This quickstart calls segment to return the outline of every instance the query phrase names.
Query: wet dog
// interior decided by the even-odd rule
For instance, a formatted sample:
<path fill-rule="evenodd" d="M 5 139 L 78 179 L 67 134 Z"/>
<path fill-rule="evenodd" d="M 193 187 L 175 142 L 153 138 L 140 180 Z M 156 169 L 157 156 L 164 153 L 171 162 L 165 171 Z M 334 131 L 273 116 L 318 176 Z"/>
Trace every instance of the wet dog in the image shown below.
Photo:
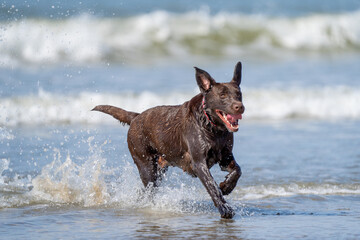
<path fill-rule="evenodd" d="M 113 106 L 105 105 L 96 106 L 93 110 L 99 111 L 109 114 L 121 122 L 130 125 L 127 140 L 129 150 L 140 174 L 141 179 L 145 187 L 158 185 L 161 175 L 167 170 L 168 166 L 177 166 L 194 177 L 198 177 L 210 195 L 222 218 L 232 218 L 235 214 L 232 208 L 228 205 L 223 196 L 231 193 L 241 175 L 241 168 L 236 162 L 232 153 L 233 145 L 233 132 L 238 131 L 238 122 L 242 117 L 245 108 L 242 102 L 242 94 L 240 88 L 242 69 L 242 65 L 239 61 L 235 67 L 232 81 L 225 83 L 218 83 L 205 71 L 195 67 L 197 83 L 200 89 L 200 93 L 181 105 L 173 106 L 160 106 L 149 109 L 141 113 L 130 112 Z M 218 186 L 209 170 L 217 162 L 220 166 L 221 170 L 229 172 L 224 181 Z"/>

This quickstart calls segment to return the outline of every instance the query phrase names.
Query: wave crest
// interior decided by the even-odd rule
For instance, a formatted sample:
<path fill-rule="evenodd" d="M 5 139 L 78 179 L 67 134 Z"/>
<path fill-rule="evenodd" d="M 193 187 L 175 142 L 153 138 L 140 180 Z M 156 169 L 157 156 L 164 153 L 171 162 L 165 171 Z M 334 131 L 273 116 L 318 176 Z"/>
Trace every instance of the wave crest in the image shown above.
<path fill-rule="evenodd" d="M 116 62 L 121 62 L 129 60 L 142 61 L 148 58 L 164 57 L 215 56 L 220 57 L 237 56 L 249 53 L 270 53 L 274 50 L 297 51 L 309 50 L 310 52 L 360 50 L 360 19 L 360 11 L 340 14 L 322 14 L 292 18 L 288 17 L 273 17 L 257 15 L 246 15 L 224 12 L 212 15 L 205 11 L 191 12 L 177 14 L 164 11 L 157 11 L 152 13 L 124 18 L 98 18 L 85 15 L 63 20 L 35 19 L 25 19 L 21 21 L 5 22 L 0 22 L 0 31 L 1 41 L 0 50 L 1 54 L 0 61 L 5 66 L 20 64 L 33 64 L 56 63 L 68 61 L 77 63 Z"/>
<path fill-rule="evenodd" d="M 43 91 L 39 91 L 39 95 L 13 97 L 0 99 L 0 126 L 34 125 L 49 124 L 113 124 L 118 123 L 114 119 L 104 114 L 89 111 L 97 105 L 104 104 L 114 105 L 132 111 L 141 112 L 151 107 L 159 105 L 173 105 L 180 104 L 191 99 L 197 93 L 193 92 L 174 92 L 161 95 L 150 92 L 143 92 L 138 94 L 130 93 L 113 94 L 84 92 L 72 96 L 55 94 Z M 271 120 L 298 119 L 318 119 L 327 121 L 331 121 L 343 119 L 360 119 L 360 89 L 347 87 L 325 87 L 323 88 L 315 88 L 303 89 L 299 88 L 289 89 L 246 89 L 243 91 L 246 110 L 244 118 L 249 120 L 253 119 L 266 121 Z"/>

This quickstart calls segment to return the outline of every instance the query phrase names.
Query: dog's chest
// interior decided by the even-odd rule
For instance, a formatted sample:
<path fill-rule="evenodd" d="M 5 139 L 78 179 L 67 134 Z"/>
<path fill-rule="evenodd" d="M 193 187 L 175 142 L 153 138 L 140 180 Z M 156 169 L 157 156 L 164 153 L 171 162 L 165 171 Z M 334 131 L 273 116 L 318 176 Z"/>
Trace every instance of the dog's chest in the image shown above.
<path fill-rule="evenodd" d="M 212 136 L 212 137 L 207 139 L 207 154 L 206 159 L 208 167 L 210 168 L 214 165 L 218 163 L 222 160 L 222 151 L 226 145 L 226 140 L 227 138 L 223 136 L 217 137 Z"/>
<path fill-rule="evenodd" d="M 221 150 L 220 150 L 217 148 L 211 148 L 208 152 L 207 156 L 206 157 L 207 166 L 210 168 L 219 162 L 220 162 L 222 157 Z"/>

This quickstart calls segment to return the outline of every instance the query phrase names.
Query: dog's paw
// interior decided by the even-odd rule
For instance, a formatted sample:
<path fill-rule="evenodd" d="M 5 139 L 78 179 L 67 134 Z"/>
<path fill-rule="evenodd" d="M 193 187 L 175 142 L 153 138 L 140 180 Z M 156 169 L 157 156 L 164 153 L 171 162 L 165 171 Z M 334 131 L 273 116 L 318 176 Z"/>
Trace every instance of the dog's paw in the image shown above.
<path fill-rule="evenodd" d="M 234 217 L 235 213 L 233 209 L 226 203 L 218 207 L 221 217 L 221 218 L 230 219 L 232 219 Z"/>
<path fill-rule="evenodd" d="M 236 184 L 231 184 L 225 180 L 225 181 L 220 183 L 219 186 L 221 191 L 223 195 L 227 195 L 231 193 L 234 188 L 235 188 Z"/>

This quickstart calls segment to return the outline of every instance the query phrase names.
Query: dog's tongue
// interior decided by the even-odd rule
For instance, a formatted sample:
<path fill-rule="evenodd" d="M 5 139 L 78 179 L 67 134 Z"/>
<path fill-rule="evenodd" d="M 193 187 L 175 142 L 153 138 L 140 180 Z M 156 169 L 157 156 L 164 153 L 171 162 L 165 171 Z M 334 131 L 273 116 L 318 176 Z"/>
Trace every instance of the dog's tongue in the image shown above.
<path fill-rule="evenodd" d="M 227 114 L 227 120 L 232 123 L 236 122 L 238 119 L 242 119 L 242 114 L 232 115 L 231 114 Z"/>

